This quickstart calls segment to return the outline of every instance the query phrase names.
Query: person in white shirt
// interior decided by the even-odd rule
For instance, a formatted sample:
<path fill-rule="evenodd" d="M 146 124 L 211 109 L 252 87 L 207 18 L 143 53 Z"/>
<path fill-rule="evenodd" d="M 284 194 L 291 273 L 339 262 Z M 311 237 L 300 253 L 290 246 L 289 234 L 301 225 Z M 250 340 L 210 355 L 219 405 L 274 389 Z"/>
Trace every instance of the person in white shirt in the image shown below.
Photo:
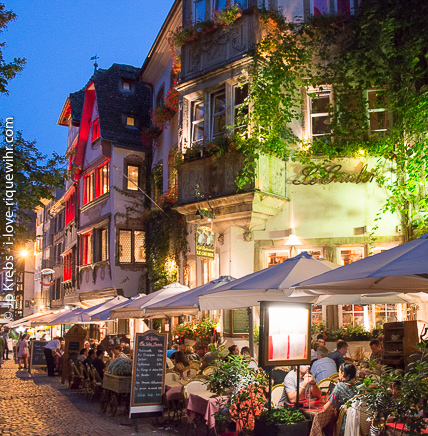
<path fill-rule="evenodd" d="M 59 355 L 59 353 L 61 346 L 61 341 L 63 341 L 63 337 L 57 337 L 51 341 L 45 346 L 44 351 L 45 356 L 47 365 L 48 372 L 48 376 L 52 377 L 56 374 L 54 374 L 55 368 L 55 363 L 54 356 Z"/>

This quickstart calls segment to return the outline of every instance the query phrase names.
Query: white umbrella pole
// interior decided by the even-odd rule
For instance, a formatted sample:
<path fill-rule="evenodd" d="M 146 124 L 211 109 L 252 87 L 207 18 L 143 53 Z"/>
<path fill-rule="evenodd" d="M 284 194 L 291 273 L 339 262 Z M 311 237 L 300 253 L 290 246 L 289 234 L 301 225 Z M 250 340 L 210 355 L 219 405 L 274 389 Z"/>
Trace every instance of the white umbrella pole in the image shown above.
<path fill-rule="evenodd" d="M 253 320 L 253 309 L 252 307 L 248 307 L 247 309 L 249 324 L 249 346 L 250 352 L 252 357 L 254 357 L 254 339 Z"/>

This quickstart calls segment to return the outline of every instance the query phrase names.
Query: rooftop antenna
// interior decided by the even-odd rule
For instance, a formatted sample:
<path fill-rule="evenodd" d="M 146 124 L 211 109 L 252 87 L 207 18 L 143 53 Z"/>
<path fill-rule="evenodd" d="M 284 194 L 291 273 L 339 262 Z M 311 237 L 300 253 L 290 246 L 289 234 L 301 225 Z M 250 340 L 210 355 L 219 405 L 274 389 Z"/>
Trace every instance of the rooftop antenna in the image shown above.
<path fill-rule="evenodd" d="M 98 67 L 97 59 L 99 59 L 99 57 L 97 55 L 96 53 L 96 55 L 90 58 L 90 59 L 95 61 L 93 65 L 94 65 L 94 74 L 97 71 Z"/>

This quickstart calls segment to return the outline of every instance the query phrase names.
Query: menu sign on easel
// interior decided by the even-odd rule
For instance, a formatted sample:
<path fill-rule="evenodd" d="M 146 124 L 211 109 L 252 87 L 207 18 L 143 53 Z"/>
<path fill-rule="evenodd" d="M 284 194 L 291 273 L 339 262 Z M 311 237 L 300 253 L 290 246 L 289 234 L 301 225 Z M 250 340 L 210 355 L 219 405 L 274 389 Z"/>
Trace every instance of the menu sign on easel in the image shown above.
<path fill-rule="evenodd" d="M 263 367 L 269 366 L 298 365 L 310 364 L 311 360 L 310 342 L 311 338 L 311 304 L 306 304 L 271 302 L 261 302 L 260 332 L 259 353 L 259 365 Z"/>
<path fill-rule="evenodd" d="M 44 341 L 32 340 L 30 347 L 30 353 L 29 372 L 31 373 L 32 368 L 38 367 L 38 368 L 42 367 L 46 367 L 46 360 L 44 352 L 44 349 L 48 342 Z"/>
<path fill-rule="evenodd" d="M 165 366 L 166 354 L 167 334 L 162 334 L 154 330 L 150 330 L 144 333 L 136 333 L 134 341 L 133 368 L 131 391 L 131 398 L 130 417 L 161 415 L 163 410 L 162 401 L 162 396 L 164 392 Z"/>

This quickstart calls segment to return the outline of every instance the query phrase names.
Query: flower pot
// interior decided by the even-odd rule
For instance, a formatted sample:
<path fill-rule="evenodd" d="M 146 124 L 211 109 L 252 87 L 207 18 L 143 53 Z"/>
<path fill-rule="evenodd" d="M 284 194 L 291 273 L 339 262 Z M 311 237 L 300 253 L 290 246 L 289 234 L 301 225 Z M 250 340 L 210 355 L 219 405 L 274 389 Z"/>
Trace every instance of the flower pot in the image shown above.
<path fill-rule="evenodd" d="M 269 424 L 265 421 L 257 419 L 256 418 L 254 432 L 254 436 L 309 436 L 311 428 L 311 420 L 304 421 L 293 424 Z"/>

